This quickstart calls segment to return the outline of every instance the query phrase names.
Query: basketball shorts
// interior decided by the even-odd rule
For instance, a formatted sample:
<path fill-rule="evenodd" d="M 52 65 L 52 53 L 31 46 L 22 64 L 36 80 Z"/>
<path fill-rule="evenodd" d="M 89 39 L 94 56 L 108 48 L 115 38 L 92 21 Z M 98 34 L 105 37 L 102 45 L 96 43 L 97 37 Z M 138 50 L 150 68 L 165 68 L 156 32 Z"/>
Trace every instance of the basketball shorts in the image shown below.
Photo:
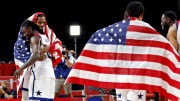
<path fill-rule="evenodd" d="M 18 80 L 17 88 L 18 92 L 20 87 L 21 90 L 28 91 L 29 84 L 30 74 L 31 76 L 31 71 L 28 67 L 27 69 L 24 69 L 22 74 L 21 74 L 19 79 Z M 24 63 L 17 59 L 13 59 L 15 60 L 16 68 L 17 69 L 23 65 Z"/>
<path fill-rule="evenodd" d="M 50 77 L 37 79 L 33 76 L 30 77 L 29 86 L 29 100 L 33 100 L 48 101 L 54 101 L 55 84 L 55 78 L 52 78 Z"/>

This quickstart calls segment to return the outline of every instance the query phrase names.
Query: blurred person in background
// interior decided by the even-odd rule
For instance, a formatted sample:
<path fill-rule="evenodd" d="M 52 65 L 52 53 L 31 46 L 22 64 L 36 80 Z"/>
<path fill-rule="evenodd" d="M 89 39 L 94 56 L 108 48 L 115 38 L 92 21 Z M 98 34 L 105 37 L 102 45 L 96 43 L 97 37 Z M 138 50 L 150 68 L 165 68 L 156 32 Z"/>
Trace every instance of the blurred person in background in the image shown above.
<path fill-rule="evenodd" d="M 1 95 L 0 96 L 1 99 L 12 99 L 17 98 L 17 91 L 15 89 L 11 89 L 10 83 L 9 80 L 6 80 L 1 83 L 0 92 Z"/>
<path fill-rule="evenodd" d="M 61 61 L 55 68 L 55 74 L 56 78 L 55 85 L 55 98 L 57 98 L 62 88 L 64 88 L 65 93 L 67 96 L 72 98 L 73 97 L 72 94 L 72 90 L 71 92 L 72 88 L 72 86 L 69 82 L 69 84 L 66 84 L 64 85 L 66 79 L 75 61 L 74 56 L 73 58 L 73 54 L 74 50 L 71 55 L 70 53 L 69 55 L 69 52 L 66 46 L 64 44 L 63 46 L 62 57 Z"/>
<path fill-rule="evenodd" d="M 70 55 L 74 57 L 75 57 L 75 51 L 73 50 L 69 50 L 68 53 L 68 55 Z"/>

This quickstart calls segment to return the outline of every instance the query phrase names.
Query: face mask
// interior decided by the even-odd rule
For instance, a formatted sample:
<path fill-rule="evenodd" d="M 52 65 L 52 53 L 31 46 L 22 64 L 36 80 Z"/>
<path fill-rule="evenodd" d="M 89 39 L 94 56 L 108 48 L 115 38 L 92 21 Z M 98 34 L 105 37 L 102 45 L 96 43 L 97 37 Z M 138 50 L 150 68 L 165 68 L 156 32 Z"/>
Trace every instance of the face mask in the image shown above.
<path fill-rule="evenodd" d="M 3 86 L 2 85 L 2 88 L 6 93 L 7 89 L 7 88 Z"/>

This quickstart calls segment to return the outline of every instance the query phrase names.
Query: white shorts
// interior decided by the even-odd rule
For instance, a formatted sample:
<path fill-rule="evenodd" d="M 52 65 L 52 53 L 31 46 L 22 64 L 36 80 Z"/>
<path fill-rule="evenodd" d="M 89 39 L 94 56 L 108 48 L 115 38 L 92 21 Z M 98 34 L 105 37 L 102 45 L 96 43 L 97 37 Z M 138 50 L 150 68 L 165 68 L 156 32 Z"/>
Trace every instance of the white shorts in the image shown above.
<path fill-rule="evenodd" d="M 29 84 L 30 74 L 31 76 L 31 71 L 28 67 L 27 69 L 24 69 L 22 75 L 21 73 L 19 80 L 18 78 L 17 91 L 19 91 L 19 88 L 24 91 L 28 91 Z M 21 67 L 24 63 L 17 59 L 13 59 L 15 60 L 16 68 L 17 70 L 17 67 Z"/>
<path fill-rule="evenodd" d="M 146 90 L 139 90 L 125 89 L 116 89 L 116 91 L 117 101 L 129 101 L 127 100 L 134 101 L 146 101 Z"/>
<path fill-rule="evenodd" d="M 33 73 L 30 78 L 29 85 L 29 100 L 39 100 L 52 101 L 54 100 L 55 86 L 55 78 L 51 78 L 51 77 L 36 79 L 33 75 Z"/>

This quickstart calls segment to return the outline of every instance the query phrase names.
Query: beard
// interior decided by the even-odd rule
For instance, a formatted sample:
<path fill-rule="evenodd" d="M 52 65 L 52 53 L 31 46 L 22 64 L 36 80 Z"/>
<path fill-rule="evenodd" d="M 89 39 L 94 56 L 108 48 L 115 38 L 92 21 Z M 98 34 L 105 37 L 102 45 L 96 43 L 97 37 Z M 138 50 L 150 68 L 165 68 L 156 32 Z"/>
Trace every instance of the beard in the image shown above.
<path fill-rule="evenodd" d="M 39 28 L 38 32 L 42 34 L 43 34 L 43 29 L 41 29 Z"/>
<path fill-rule="evenodd" d="M 169 25 L 165 22 L 163 25 L 163 29 L 162 27 L 163 31 L 163 35 L 166 36 L 168 32 L 170 25 Z"/>

